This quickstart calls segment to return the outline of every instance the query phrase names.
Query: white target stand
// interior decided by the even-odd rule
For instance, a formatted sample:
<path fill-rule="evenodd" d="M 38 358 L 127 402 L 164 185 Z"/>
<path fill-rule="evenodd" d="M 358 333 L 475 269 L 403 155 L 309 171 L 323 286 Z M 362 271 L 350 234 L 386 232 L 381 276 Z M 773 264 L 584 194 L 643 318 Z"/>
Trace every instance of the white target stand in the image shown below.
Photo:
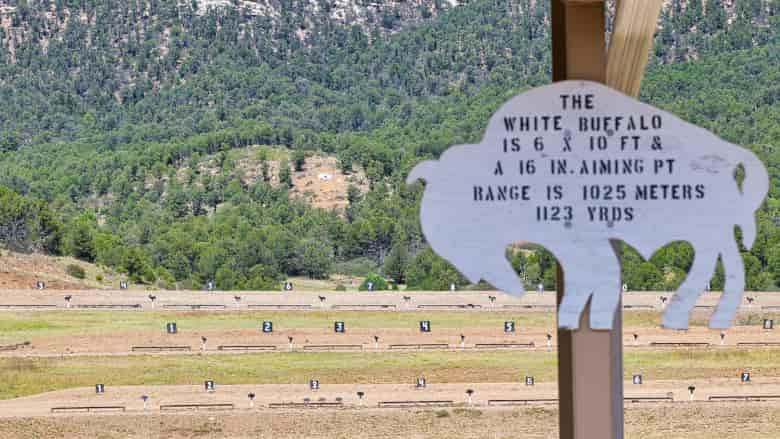
<path fill-rule="evenodd" d="M 358 398 L 358 403 L 360 407 L 363 407 L 364 401 L 365 392 L 361 391 L 357 391 L 356 394 Z"/>
<path fill-rule="evenodd" d="M 143 406 L 143 410 L 146 411 L 148 407 L 148 403 L 149 397 L 148 395 L 143 395 L 139 398 L 142 400 Z"/>
<path fill-rule="evenodd" d="M 291 353 L 294 349 L 294 345 L 293 342 L 294 340 L 292 336 L 288 336 L 288 348 Z"/>
<path fill-rule="evenodd" d="M 249 402 L 249 408 L 252 409 L 254 408 L 254 402 L 256 397 L 255 393 L 251 392 L 247 395 Z"/>
<path fill-rule="evenodd" d="M 691 385 L 687 388 L 689 395 L 689 400 L 690 402 L 694 401 L 694 398 L 696 387 L 692 385 Z"/>
<path fill-rule="evenodd" d="M 473 401 L 472 397 L 474 393 L 474 390 L 472 389 L 467 389 L 466 392 L 467 398 L 467 402 L 468 406 L 472 406 L 473 405 Z"/>

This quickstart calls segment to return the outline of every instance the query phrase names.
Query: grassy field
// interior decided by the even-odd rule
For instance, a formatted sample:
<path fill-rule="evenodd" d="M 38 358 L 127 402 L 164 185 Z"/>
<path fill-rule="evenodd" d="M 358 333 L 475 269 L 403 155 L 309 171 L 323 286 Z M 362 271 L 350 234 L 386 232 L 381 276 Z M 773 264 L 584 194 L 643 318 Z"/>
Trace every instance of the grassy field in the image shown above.
<path fill-rule="evenodd" d="M 539 382 L 556 380 L 556 353 L 546 351 L 468 352 L 380 353 L 276 353 L 233 355 L 122 356 L 27 358 L 0 358 L 0 400 L 77 386 L 90 386 L 100 382 L 112 385 L 165 384 L 200 384 L 206 378 L 225 384 L 258 383 L 305 383 L 314 376 L 324 383 L 387 383 L 412 382 L 418 376 L 424 375 L 431 382 L 510 382 L 520 380 L 523 375 L 534 375 Z M 642 372 L 647 379 L 686 379 L 733 378 L 746 368 L 764 376 L 780 376 L 780 349 L 760 349 L 752 350 L 719 349 L 670 351 L 628 350 L 625 355 L 625 374 L 627 378 L 636 372 Z"/>
<path fill-rule="evenodd" d="M 435 312 L 412 311 L 407 312 L 365 311 L 229 311 L 222 312 L 130 311 L 109 312 L 102 311 L 61 311 L 24 312 L 0 312 L 0 342 L 15 342 L 19 339 L 52 335 L 101 333 L 108 331 L 120 331 L 157 332 L 168 322 L 175 321 L 182 330 L 223 330 L 257 328 L 262 320 L 273 320 L 276 330 L 316 328 L 330 329 L 336 320 L 345 321 L 350 328 L 382 328 L 387 329 L 416 328 L 420 320 L 430 320 L 435 328 L 501 328 L 504 321 L 511 320 L 516 322 L 518 331 L 553 331 L 555 327 L 555 315 L 551 313 L 505 312 Z M 660 314 L 655 312 L 626 312 L 624 316 L 624 328 L 658 328 L 660 324 Z M 743 316 L 737 323 L 741 322 L 759 325 L 764 315 L 753 318 Z M 705 317 L 695 316 L 691 326 L 705 326 Z"/>

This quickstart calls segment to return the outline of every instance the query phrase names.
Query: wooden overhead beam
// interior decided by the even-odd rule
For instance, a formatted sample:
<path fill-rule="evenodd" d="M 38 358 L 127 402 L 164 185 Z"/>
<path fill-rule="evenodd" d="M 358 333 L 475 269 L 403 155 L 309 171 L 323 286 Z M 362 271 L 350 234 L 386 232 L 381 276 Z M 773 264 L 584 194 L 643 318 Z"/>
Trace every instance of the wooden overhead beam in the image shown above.
<path fill-rule="evenodd" d="M 653 44 L 663 0 L 618 0 L 617 4 L 613 31 L 610 41 L 607 58 L 607 85 L 631 96 L 638 97 L 641 84 Z"/>

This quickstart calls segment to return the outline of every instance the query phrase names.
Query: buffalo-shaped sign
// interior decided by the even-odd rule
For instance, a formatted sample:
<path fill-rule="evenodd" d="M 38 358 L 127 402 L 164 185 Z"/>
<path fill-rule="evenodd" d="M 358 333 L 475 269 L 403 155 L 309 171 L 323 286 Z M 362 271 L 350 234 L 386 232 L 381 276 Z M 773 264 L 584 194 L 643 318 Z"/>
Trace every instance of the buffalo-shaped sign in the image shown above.
<path fill-rule="evenodd" d="M 726 274 L 724 291 L 709 323 L 712 328 L 728 328 L 740 302 L 744 286 L 744 268 L 735 236 L 735 226 L 740 227 L 743 245 L 751 247 L 756 235 L 755 213 L 768 191 L 768 175 L 762 162 L 747 149 L 728 143 L 707 131 L 600 84 L 586 81 L 564 81 L 530 90 L 511 99 L 491 117 L 482 143 L 452 146 L 439 159 L 421 162 L 412 169 L 407 181 L 426 180 L 420 215 L 423 232 L 431 247 L 475 283 L 481 279 L 510 294 L 523 294 L 523 284 L 504 255 L 507 244 L 523 241 L 542 245 L 554 254 L 563 267 L 565 291 L 557 313 L 560 328 L 578 329 L 582 311 L 590 299 L 590 326 L 594 329 L 611 329 L 621 294 L 620 264 L 611 242 L 622 239 L 648 259 L 656 249 L 674 241 L 689 241 L 696 253 L 689 273 L 666 308 L 662 323 L 666 328 L 687 329 L 689 316 L 721 257 Z"/>

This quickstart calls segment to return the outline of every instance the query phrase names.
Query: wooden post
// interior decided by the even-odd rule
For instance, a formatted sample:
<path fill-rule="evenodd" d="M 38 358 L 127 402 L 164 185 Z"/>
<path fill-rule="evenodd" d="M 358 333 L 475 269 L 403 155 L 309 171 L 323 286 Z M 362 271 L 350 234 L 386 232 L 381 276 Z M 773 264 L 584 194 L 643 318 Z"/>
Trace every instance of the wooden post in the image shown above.
<path fill-rule="evenodd" d="M 595 331 L 590 329 L 589 318 L 590 303 L 586 307 L 580 319 L 580 329 L 576 331 L 558 329 L 558 366 L 560 439 L 623 439 L 622 332 L 622 300 L 611 331 Z M 552 11 L 553 81 L 572 79 L 581 79 L 606 83 L 607 54 L 605 39 L 605 0 L 580 1 L 552 0 Z M 559 264 L 557 271 L 557 298 L 559 305 L 565 290 L 562 268 Z"/>

